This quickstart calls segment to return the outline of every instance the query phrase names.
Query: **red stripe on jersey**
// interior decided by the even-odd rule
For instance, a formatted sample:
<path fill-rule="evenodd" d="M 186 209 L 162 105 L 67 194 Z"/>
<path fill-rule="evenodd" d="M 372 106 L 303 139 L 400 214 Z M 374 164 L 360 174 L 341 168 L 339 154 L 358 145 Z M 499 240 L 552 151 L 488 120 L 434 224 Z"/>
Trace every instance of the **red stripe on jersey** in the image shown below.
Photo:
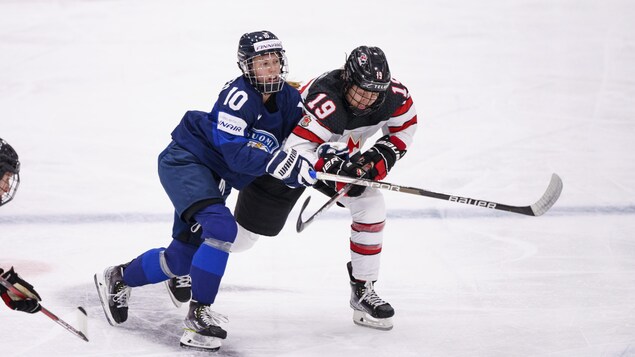
<path fill-rule="evenodd" d="M 301 89 L 299 91 L 301 94 L 314 82 L 315 78 L 313 79 L 311 79 L 308 83 L 301 87 Z"/>
<path fill-rule="evenodd" d="M 390 136 L 389 141 L 396 146 L 398 150 L 403 151 L 405 151 L 407 148 L 406 144 L 400 139 L 398 137 L 394 136 Z M 403 154 L 400 155 L 403 156 Z"/>
<path fill-rule="evenodd" d="M 395 117 L 401 115 L 405 113 L 410 109 L 413 104 L 412 98 L 410 96 L 404 103 L 404 104 L 397 109 L 392 115 L 392 117 Z"/>
<path fill-rule="evenodd" d="M 382 248 L 382 244 L 372 245 L 364 245 L 356 243 L 352 241 L 350 241 L 350 249 L 354 252 L 363 255 L 375 255 L 381 253 Z"/>
<path fill-rule="evenodd" d="M 319 144 L 321 144 L 325 142 L 318 136 L 311 131 L 305 128 L 300 126 L 296 126 L 293 130 L 292 133 L 298 136 L 303 139 Z"/>
<path fill-rule="evenodd" d="M 417 124 L 417 116 L 415 115 L 412 119 L 406 122 L 402 125 L 398 127 L 389 127 L 389 132 L 391 133 L 395 133 L 404 130 L 410 126 L 416 124 Z"/>
<path fill-rule="evenodd" d="M 383 222 L 376 223 L 372 223 L 368 224 L 355 222 L 352 223 L 351 227 L 354 231 L 359 232 L 378 232 L 382 231 L 385 225 L 385 221 L 381 221 Z"/>

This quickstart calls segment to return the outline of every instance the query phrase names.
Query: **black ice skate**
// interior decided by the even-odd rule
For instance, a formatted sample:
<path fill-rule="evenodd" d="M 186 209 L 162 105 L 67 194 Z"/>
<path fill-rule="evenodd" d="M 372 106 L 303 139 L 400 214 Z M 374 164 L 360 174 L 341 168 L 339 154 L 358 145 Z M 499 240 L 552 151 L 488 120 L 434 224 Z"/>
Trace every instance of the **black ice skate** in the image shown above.
<path fill-rule="evenodd" d="M 103 274 L 95 274 L 94 279 L 101 303 L 108 322 L 112 325 L 120 324 L 126 321 L 128 316 L 128 302 L 131 292 L 131 288 L 124 283 L 123 278 L 123 270 L 126 265 L 119 265 L 106 268 Z"/>
<path fill-rule="evenodd" d="M 391 305 L 380 298 L 374 290 L 374 281 L 360 281 L 355 279 L 352 274 L 352 264 L 348 261 L 347 266 L 349 274 L 351 287 L 351 293 L 350 306 L 354 309 L 353 319 L 354 323 L 358 325 L 383 330 L 389 330 L 393 328 L 393 324 L 391 318 L 394 314 L 394 310 Z"/>
<path fill-rule="evenodd" d="M 226 316 L 217 313 L 211 310 L 210 305 L 200 304 L 193 300 L 190 302 L 188 314 L 184 321 L 184 333 L 180 340 L 180 346 L 205 351 L 217 351 L 221 346 L 221 340 L 226 338 L 227 332 L 218 325 L 222 322 L 225 323 L 229 321 Z"/>
<path fill-rule="evenodd" d="M 170 297 L 173 303 L 176 307 L 180 307 L 184 303 L 190 301 L 192 295 L 191 288 L 191 278 L 188 274 L 183 276 L 179 276 L 169 279 L 165 281 Z"/>

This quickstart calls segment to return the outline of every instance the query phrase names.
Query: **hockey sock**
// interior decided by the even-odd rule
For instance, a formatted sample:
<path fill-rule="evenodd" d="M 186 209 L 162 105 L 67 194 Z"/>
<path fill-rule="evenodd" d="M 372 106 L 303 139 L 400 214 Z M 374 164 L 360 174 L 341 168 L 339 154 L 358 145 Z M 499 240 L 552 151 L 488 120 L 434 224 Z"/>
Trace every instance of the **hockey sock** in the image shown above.
<path fill-rule="evenodd" d="M 156 283 L 166 280 L 170 278 L 161 268 L 161 257 L 165 248 L 155 248 L 144 253 L 132 261 L 124 270 L 124 281 L 126 285 L 133 287 Z"/>
<path fill-rule="evenodd" d="M 190 274 L 192 281 L 192 298 L 202 304 L 212 304 L 218 292 L 221 280 L 227 264 L 229 253 L 205 243 L 200 246 L 193 259 Z"/>
<path fill-rule="evenodd" d="M 177 276 L 189 275 L 190 269 L 194 255 L 199 247 L 195 245 L 190 244 L 174 239 L 164 252 L 163 255 L 168 268 L 171 273 Z"/>

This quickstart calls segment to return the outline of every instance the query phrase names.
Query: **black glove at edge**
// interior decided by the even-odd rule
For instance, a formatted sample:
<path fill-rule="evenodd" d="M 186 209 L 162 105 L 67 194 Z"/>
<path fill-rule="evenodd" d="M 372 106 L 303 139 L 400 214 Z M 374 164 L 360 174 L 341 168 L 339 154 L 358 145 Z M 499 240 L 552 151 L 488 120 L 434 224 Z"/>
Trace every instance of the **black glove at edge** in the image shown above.
<path fill-rule="evenodd" d="M 5 272 L 0 268 L 0 275 L 26 296 L 26 299 L 23 299 L 10 292 L 7 288 L 0 284 L 0 295 L 7 306 L 13 310 L 29 313 L 35 313 L 41 310 L 41 306 L 39 302 L 41 298 L 38 293 L 34 290 L 33 286 L 24 280 L 15 272 L 13 267 Z"/>

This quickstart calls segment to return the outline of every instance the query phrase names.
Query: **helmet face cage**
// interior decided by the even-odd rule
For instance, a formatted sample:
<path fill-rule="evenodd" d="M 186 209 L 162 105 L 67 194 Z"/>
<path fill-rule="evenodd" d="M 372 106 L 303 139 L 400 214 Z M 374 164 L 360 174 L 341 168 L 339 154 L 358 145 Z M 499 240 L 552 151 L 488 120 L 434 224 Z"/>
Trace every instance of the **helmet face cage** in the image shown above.
<path fill-rule="evenodd" d="M 238 53 L 238 65 L 244 76 L 255 89 L 264 94 L 277 92 L 281 90 L 285 82 L 288 71 L 288 62 L 281 41 L 272 33 L 268 31 L 256 31 L 258 32 L 247 33 L 242 36 L 239 42 Z M 272 68 L 275 68 L 275 72 L 271 74 Z M 271 79 L 272 75 L 276 78 Z"/>
<path fill-rule="evenodd" d="M 20 165 L 17 154 L 13 148 L 4 140 L 0 139 L 0 207 L 13 199 L 19 185 L 20 179 L 19 175 Z"/>
<path fill-rule="evenodd" d="M 350 111 L 353 115 L 358 116 L 369 114 L 377 110 L 383 103 L 385 99 L 385 92 L 373 92 L 365 90 L 356 85 L 351 85 L 346 88 L 345 97 Z M 370 102 L 370 105 L 366 104 Z"/>
<path fill-rule="evenodd" d="M 385 97 L 385 92 L 388 88 L 390 84 L 391 76 L 386 58 L 382 50 L 377 47 L 360 46 L 352 51 L 345 64 L 343 77 L 347 84 L 345 87 L 345 94 L 350 107 L 351 112 L 355 115 L 361 115 L 368 114 L 378 109 L 384 101 Z M 376 99 L 370 106 L 363 108 L 359 108 L 359 103 L 352 98 L 367 98 L 372 95 L 372 92 L 377 93 Z"/>
<path fill-rule="evenodd" d="M 244 76 L 248 79 L 249 83 L 257 89 L 261 93 L 265 94 L 274 93 L 280 91 L 285 83 L 288 72 L 287 58 L 284 51 L 262 53 L 262 55 L 270 54 L 274 56 L 267 58 L 267 56 L 256 55 L 239 62 L 239 66 Z M 269 71 L 271 66 L 278 66 L 279 72 L 274 80 L 268 79 L 269 75 L 257 75 L 256 73 L 258 69 L 262 69 L 265 71 Z M 271 63 L 276 61 L 279 63 Z"/>
<path fill-rule="evenodd" d="M 20 181 L 19 173 L 14 173 L 6 172 L 0 180 L 0 187 L 1 185 L 0 194 L 1 192 L 0 201 L 0 206 L 4 205 L 13 199 L 18 188 Z"/>

